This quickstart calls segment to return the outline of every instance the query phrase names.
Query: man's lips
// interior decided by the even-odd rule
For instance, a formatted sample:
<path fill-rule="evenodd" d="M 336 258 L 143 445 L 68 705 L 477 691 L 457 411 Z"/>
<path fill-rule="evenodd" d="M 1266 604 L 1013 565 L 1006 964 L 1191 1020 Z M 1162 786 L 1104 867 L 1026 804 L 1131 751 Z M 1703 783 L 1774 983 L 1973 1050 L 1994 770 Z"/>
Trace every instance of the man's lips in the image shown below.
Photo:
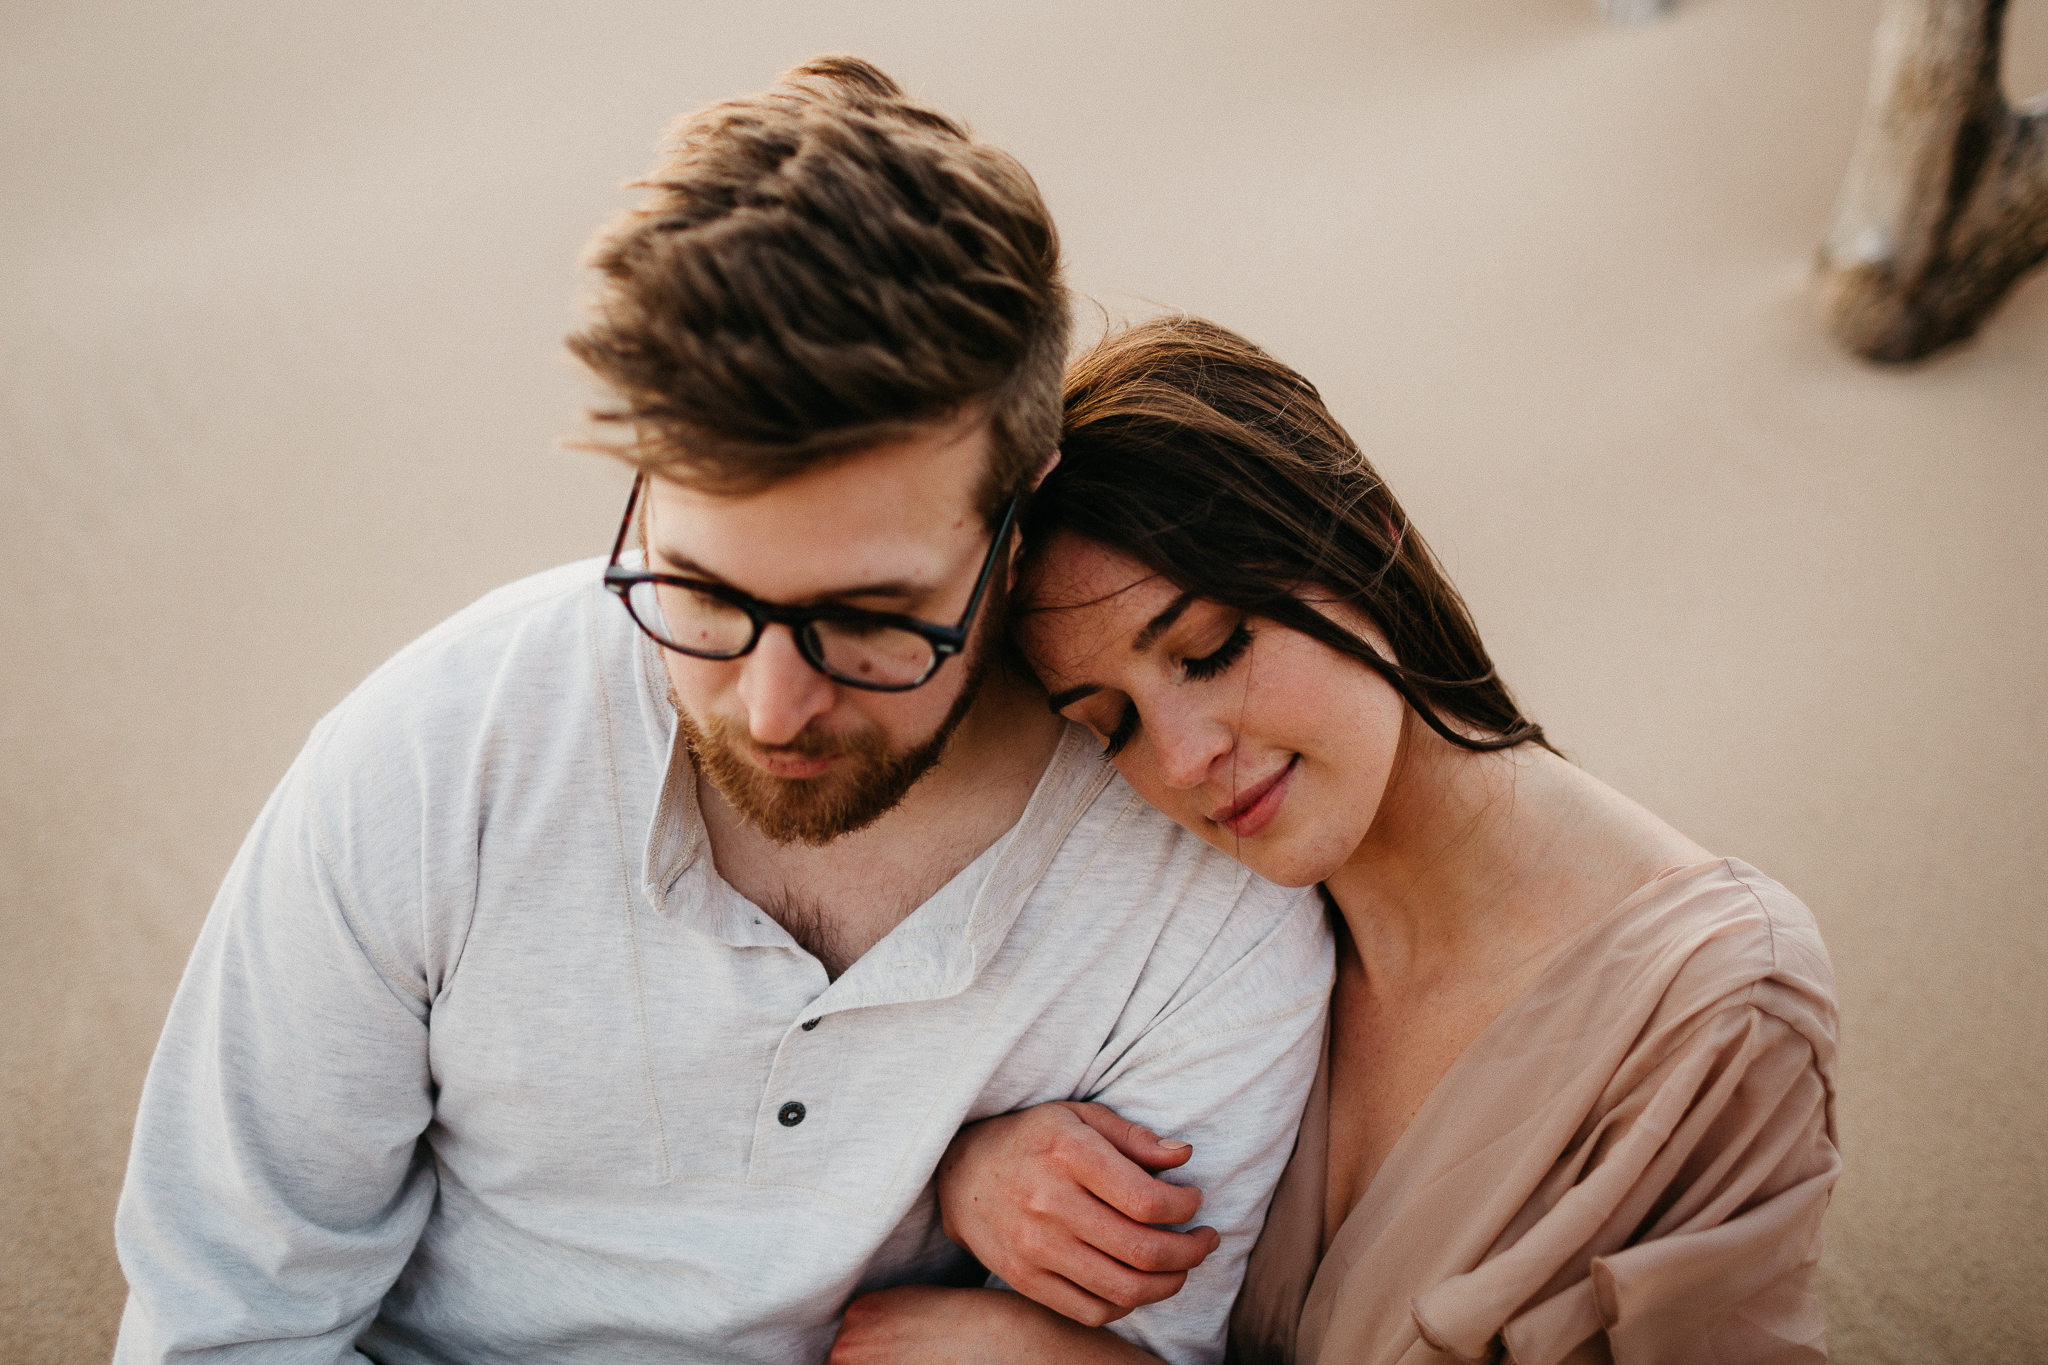
<path fill-rule="evenodd" d="M 1250 837 L 1264 828 L 1277 813 L 1286 796 L 1299 761 L 1297 753 L 1280 769 L 1258 782 L 1238 796 L 1236 800 L 1212 813 L 1209 818 L 1239 838 Z"/>
<path fill-rule="evenodd" d="M 776 777 L 790 779 L 805 779 L 820 776 L 829 770 L 839 761 L 840 755 L 812 757 L 786 751 L 763 750 L 749 746 L 745 751 L 749 759 L 764 771 Z"/>

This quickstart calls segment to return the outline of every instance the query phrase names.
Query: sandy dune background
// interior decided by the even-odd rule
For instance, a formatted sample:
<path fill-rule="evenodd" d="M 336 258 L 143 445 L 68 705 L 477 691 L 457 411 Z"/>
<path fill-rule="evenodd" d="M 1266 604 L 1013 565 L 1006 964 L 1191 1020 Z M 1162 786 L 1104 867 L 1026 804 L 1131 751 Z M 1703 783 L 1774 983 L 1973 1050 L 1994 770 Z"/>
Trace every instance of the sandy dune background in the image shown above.
<path fill-rule="evenodd" d="M 559 448 L 584 394 L 558 349 L 580 284 L 574 257 L 670 116 L 822 49 L 859 50 L 1016 152 L 1039 178 L 1065 231 L 1074 282 L 1112 315 L 1181 306 L 1240 328 L 1316 378 L 1453 568 L 1510 680 L 1569 752 L 1697 837 L 1773 872 L 1814 906 L 1836 957 L 1845 1021 L 1839 1119 L 1849 1165 L 1831 1214 L 1825 1279 L 1838 1359 L 1861 1363 L 2048 1360 L 2048 815 L 2048 279 L 2023 287 L 1976 345 L 1915 372 L 1878 373 L 1836 355 L 1817 333 L 1804 283 L 1858 121 L 1876 0 L 1690 0 L 1660 26 L 1603 26 L 1588 0 L 1304 0 L 1258 6 L 1186 0 L 741 5 L 334 0 L 8 4 L 0 31 L 0 1263 L 0 1359 L 12 1365 L 104 1359 L 124 1295 L 109 1230 L 139 1083 L 184 957 L 237 842 L 314 721 L 387 653 L 495 583 L 604 548 L 625 486 L 620 472 Z M 2048 3 L 2018 0 L 2009 74 L 2020 94 L 2048 87 Z"/>

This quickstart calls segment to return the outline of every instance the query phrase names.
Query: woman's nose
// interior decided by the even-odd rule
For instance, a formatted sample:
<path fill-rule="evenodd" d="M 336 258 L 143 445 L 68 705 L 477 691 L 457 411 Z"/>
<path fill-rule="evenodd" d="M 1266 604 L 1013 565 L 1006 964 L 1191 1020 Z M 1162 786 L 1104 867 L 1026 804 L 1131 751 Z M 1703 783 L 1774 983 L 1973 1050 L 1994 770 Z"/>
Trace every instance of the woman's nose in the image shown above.
<path fill-rule="evenodd" d="M 832 708 L 835 699 L 834 684 L 803 657 L 789 628 L 774 623 L 766 628 L 754 650 L 744 658 L 737 693 L 746 713 L 750 736 L 756 743 L 771 746 L 789 743 L 814 719 Z"/>
<path fill-rule="evenodd" d="M 1232 751 L 1233 737 L 1228 728 L 1203 716 L 1165 716 L 1158 724 L 1150 724 L 1162 779 L 1169 787 L 1185 789 L 1199 786 L 1210 778 L 1217 765 Z"/>

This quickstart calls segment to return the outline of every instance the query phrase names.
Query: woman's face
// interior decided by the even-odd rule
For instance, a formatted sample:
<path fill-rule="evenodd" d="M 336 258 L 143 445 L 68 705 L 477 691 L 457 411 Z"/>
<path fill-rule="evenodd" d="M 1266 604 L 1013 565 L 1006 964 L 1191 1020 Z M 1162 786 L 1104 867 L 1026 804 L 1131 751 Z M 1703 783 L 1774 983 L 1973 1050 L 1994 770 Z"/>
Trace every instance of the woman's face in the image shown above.
<path fill-rule="evenodd" d="M 1352 857 L 1373 822 L 1398 754 L 1406 714 L 1400 696 L 1371 669 L 1298 632 L 1185 593 L 1124 555 L 1064 532 L 1039 556 L 1023 586 L 1018 639 L 1061 715 L 1090 727 L 1106 744 L 1119 771 L 1146 800 L 1193 832 L 1278 884 L 1301 887 L 1324 879 Z M 1354 611 L 1331 606 L 1331 617 L 1388 654 L 1384 638 Z"/>

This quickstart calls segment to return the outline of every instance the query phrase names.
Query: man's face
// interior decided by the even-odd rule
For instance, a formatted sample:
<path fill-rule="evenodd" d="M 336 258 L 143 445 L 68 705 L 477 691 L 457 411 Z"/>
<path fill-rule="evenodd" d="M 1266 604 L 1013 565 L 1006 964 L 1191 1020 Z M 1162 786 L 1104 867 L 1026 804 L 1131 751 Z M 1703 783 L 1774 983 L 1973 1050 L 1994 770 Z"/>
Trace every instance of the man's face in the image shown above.
<path fill-rule="evenodd" d="M 876 446 L 759 492 L 737 497 L 699 492 L 655 476 L 648 480 L 646 533 L 651 569 L 718 581 L 767 602 L 789 605 L 832 603 L 952 625 L 965 612 L 990 534 L 972 499 L 989 455 L 988 423 L 977 417 Z M 841 685 L 810 667 L 787 627 L 771 623 L 752 652 L 735 661 L 711 661 L 663 650 L 681 721 L 701 771 L 739 814 L 774 840 L 821 844 L 873 822 L 938 760 L 954 727 L 965 716 L 990 656 L 991 632 L 1003 614 L 1004 560 L 982 602 L 968 649 L 921 687 L 905 692 L 873 692 Z"/>

